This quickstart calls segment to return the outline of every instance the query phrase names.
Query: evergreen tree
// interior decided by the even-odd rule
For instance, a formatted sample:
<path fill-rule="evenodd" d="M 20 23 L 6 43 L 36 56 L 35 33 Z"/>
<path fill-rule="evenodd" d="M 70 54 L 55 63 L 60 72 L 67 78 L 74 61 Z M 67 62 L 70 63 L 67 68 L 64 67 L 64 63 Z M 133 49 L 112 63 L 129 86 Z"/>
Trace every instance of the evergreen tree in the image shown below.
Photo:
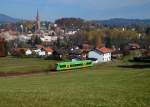
<path fill-rule="evenodd" d="M 35 44 L 41 44 L 42 42 L 40 38 L 41 37 L 36 36 L 35 39 Z"/>
<path fill-rule="evenodd" d="M 111 38 L 107 36 L 105 39 L 105 46 L 108 48 L 112 48 L 112 42 Z"/>

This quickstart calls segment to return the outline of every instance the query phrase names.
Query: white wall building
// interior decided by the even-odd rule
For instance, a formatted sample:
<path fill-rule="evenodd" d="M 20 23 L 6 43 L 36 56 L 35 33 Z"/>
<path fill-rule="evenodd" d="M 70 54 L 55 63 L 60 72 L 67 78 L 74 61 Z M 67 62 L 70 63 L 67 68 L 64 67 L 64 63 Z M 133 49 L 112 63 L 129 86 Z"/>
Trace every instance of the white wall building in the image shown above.
<path fill-rule="evenodd" d="M 103 47 L 103 48 L 93 50 L 88 53 L 88 58 L 91 58 L 98 59 L 94 62 L 97 63 L 107 62 L 111 61 L 111 49 Z"/>
<path fill-rule="evenodd" d="M 40 38 L 42 42 L 47 42 L 56 41 L 58 37 L 56 36 L 44 36 Z"/>
<path fill-rule="evenodd" d="M 46 52 L 44 51 L 40 51 L 38 54 L 38 56 L 45 56 L 46 54 Z"/>
<path fill-rule="evenodd" d="M 30 56 L 28 55 L 32 55 L 32 51 L 29 49 L 27 49 L 25 53 L 25 55 Z"/>
<path fill-rule="evenodd" d="M 31 37 L 23 35 L 19 35 L 18 38 L 20 41 L 25 42 L 31 39 Z"/>

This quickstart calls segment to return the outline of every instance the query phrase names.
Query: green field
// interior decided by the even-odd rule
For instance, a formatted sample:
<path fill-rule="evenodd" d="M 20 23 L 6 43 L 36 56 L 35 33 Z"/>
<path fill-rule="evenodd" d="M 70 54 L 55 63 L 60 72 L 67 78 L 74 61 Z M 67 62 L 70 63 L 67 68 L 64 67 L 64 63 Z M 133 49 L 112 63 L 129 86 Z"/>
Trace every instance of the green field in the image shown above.
<path fill-rule="evenodd" d="M 108 64 L 98 65 L 94 67 L 82 69 L 73 70 L 65 72 L 51 73 L 44 73 L 25 76 L 9 77 L 0 77 L 0 107 L 149 107 L 150 105 L 150 68 L 144 68 L 142 69 L 118 67 L 118 63 L 114 63 L 112 64 Z M 38 66 L 44 66 L 44 68 L 47 66 L 48 62 L 43 60 L 39 59 L 41 63 L 42 64 Z M 24 60 L 28 62 L 32 62 L 31 59 L 23 59 L 24 65 L 25 64 Z M 1 61 L 0 66 L 0 70 L 3 63 Z M 8 58 L 4 58 L 3 61 L 8 60 Z M 16 59 L 16 61 L 21 61 L 21 59 Z M 54 61 L 48 61 L 51 63 Z M 32 64 L 32 63 L 28 65 L 30 66 Z"/>
<path fill-rule="evenodd" d="M 41 71 L 46 71 L 50 69 L 49 67 L 51 63 L 52 64 L 56 62 L 57 61 L 43 60 L 45 59 L 35 58 L 19 58 L 7 57 L 5 58 L 0 58 L 0 72 L 7 72 L 5 73 L 12 72 L 34 72 L 39 71 L 43 70 Z"/>

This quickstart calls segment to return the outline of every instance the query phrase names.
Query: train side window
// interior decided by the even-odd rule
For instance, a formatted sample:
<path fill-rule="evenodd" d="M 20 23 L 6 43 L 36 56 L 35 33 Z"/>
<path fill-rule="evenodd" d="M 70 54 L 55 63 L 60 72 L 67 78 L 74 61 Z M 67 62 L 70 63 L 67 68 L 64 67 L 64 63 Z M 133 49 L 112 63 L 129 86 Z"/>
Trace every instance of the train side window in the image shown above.
<path fill-rule="evenodd" d="M 76 64 L 76 66 L 82 66 L 84 64 Z"/>
<path fill-rule="evenodd" d="M 60 65 L 60 68 L 66 68 L 66 65 Z"/>
<path fill-rule="evenodd" d="M 76 65 L 75 64 L 71 64 L 70 67 L 76 67 Z"/>
<path fill-rule="evenodd" d="M 70 67 L 75 67 L 82 66 L 82 64 L 71 64 Z"/>
<path fill-rule="evenodd" d="M 83 66 L 83 64 L 76 64 L 76 66 Z"/>
<path fill-rule="evenodd" d="M 71 68 L 70 67 L 69 63 L 68 65 L 66 65 L 67 68 Z"/>
<path fill-rule="evenodd" d="M 92 62 L 88 62 L 85 64 L 89 65 L 93 63 Z"/>

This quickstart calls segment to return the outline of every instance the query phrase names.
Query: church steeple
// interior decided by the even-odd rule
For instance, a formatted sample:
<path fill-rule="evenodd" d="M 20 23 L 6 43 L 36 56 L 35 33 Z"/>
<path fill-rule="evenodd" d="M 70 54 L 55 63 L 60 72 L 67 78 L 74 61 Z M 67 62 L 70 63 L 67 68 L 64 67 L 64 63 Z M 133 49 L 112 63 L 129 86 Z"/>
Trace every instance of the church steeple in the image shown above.
<path fill-rule="evenodd" d="M 37 12 L 36 21 L 36 30 L 38 30 L 39 32 L 40 28 L 40 23 L 39 12 L 37 8 Z"/>

